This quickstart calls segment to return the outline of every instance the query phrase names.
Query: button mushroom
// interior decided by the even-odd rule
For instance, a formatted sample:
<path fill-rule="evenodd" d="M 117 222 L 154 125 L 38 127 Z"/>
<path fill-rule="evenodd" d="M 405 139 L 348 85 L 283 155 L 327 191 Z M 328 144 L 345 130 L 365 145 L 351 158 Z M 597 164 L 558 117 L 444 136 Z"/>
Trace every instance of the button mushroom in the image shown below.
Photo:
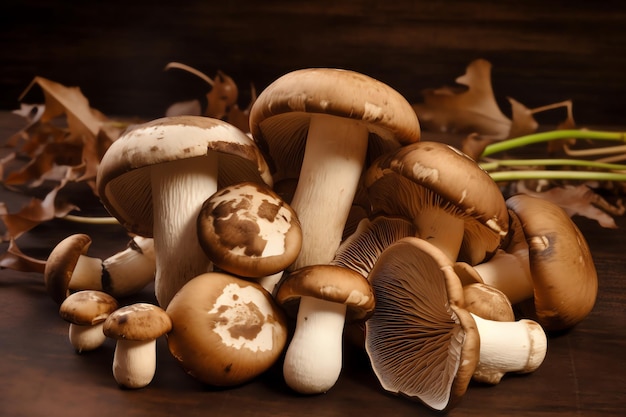
<path fill-rule="evenodd" d="M 302 234 L 297 217 L 292 208 L 267 186 L 250 182 L 244 182 L 225 187 L 215 193 L 204 202 L 198 217 L 198 239 L 208 258 L 218 267 L 233 274 L 254 279 L 271 293 L 278 279 L 282 276 L 281 272 L 294 262 L 301 248 Z"/>
<path fill-rule="evenodd" d="M 60 304 L 71 291 L 77 291 L 89 289 L 103 291 L 116 298 L 125 297 L 136 293 L 154 280 L 155 270 L 155 262 L 152 239 L 138 236 L 131 238 L 127 248 L 103 260 L 99 258 L 86 255 L 93 240 L 87 234 L 74 234 L 67 237 L 57 244 L 48 257 L 44 271 L 44 280 L 46 288 L 53 300 Z"/>
<path fill-rule="evenodd" d="M 117 309 L 118 305 L 117 301 L 110 295 L 100 291 L 92 290 L 82 290 L 69 295 L 60 305 L 59 312 L 60 317 L 69 322 L 69 340 L 77 353 L 94 350 L 101 346 L 105 342 L 106 338 L 103 332 L 103 324 L 107 317 Z"/>
<path fill-rule="evenodd" d="M 376 299 L 376 309 L 366 324 L 366 350 L 376 375 L 384 390 L 418 400 L 435 410 L 444 410 L 453 407 L 466 391 L 470 380 L 477 370 L 482 370 L 496 380 L 505 372 L 532 372 L 543 362 L 546 350 L 546 338 L 540 326 L 530 320 L 517 322 L 499 322 L 482 319 L 466 310 L 461 282 L 454 271 L 453 262 L 437 247 L 422 239 L 407 237 L 392 244 L 382 253 L 370 274 L 370 278 Z"/>
<path fill-rule="evenodd" d="M 113 361 L 112 370 L 116 382 L 122 387 L 135 389 L 147 386 L 153 379 L 156 369 L 156 339 L 171 330 L 172 322 L 164 310 L 155 305 L 147 303 L 134 303 L 120 308 L 107 317 L 102 329 L 105 335 L 116 340 L 116 344 Z"/>
<path fill-rule="evenodd" d="M 269 369 L 281 355 L 287 339 L 286 317 L 269 293 L 258 284 L 223 273 L 209 272 L 195 277 L 182 287 L 167 307 L 167 312 L 173 323 L 172 331 L 167 335 L 168 348 L 173 356 L 187 373 L 201 382 L 216 386 L 232 386 L 242 384 L 252 379 Z"/>
<path fill-rule="evenodd" d="M 295 391 L 304 394 L 315 394 L 324 393 L 334 386 L 340 374 L 342 366 L 342 337 L 345 322 L 366 321 L 374 307 L 374 298 L 371 287 L 366 279 L 358 273 L 350 269 L 334 265 L 311 265 L 290 272 L 280 284 L 276 296 L 278 303 L 292 312 L 297 305 L 297 320 L 293 337 L 287 349 L 283 365 L 283 373 L 286 383 Z"/>
<path fill-rule="evenodd" d="M 584 319 L 594 307 L 598 289 L 597 274 L 590 250 L 584 237 L 576 225 L 563 209 L 550 201 L 527 195 L 521 194 L 508 198 L 506 203 L 517 226 L 512 228 L 512 242 L 488 261 L 474 266 L 468 274 L 475 273 L 474 279 L 502 291 L 522 314 L 537 321 L 548 331 L 559 331 L 572 327 Z"/>
<path fill-rule="evenodd" d="M 199 274 L 210 270 L 212 266 L 197 241 L 196 220 L 202 203 L 220 187 L 245 180 L 271 184 L 272 179 L 264 159 L 254 142 L 245 134 L 227 122 L 200 116 L 176 116 L 159 119 L 130 128 L 111 145 L 103 157 L 97 173 L 97 191 L 104 205 L 115 218 L 129 231 L 142 236 L 153 237 L 156 261 L 155 293 L 159 304 L 165 308 L 173 296 L 184 283 Z"/>
<path fill-rule="evenodd" d="M 364 181 L 372 206 L 373 213 L 401 216 L 413 221 L 418 231 L 416 236 L 427 240 L 442 250 L 451 260 L 464 259 L 472 265 L 483 261 L 494 254 L 508 230 L 508 213 L 503 196 L 497 185 L 477 163 L 451 146 L 436 142 L 418 142 L 403 147 L 378 158 L 367 170 Z"/>
<path fill-rule="evenodd" d="M 303 231 L 303 247 L 292 269 L 308 265 L 329 263 L 340 242 L 348 214 L 352 204 L 366 159 L 405 143 L 419 141 L 420 133 L 417 117 L 406 99 L 387 85 L 370 77 L 353 71 L 325 68 L 313 68 L 294 71 L 280 77 L 263 90 L 251 108 L 250 117 L 251 134 L 262 149 L 266 150 L 275 169 L 274 180 L 299 178 L 291 205 L 298 215 Z"/>

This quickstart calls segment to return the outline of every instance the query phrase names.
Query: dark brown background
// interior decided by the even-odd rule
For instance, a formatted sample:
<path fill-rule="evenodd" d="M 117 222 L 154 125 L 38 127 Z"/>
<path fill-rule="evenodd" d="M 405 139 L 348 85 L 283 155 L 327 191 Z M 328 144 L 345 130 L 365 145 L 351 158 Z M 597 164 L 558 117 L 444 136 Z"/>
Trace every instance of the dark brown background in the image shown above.
<path fill-rule="evenodd" d="M 64 84 L 80 86 L 92 105 L 108 114 L 150 117 L 158 117 L 172 101 L 205 94 L 208 86 L 194 77 L 179 71 L 162 71 L 167 62 L 180 61 L 193 66 L 213 77 L 219 68 L 233 77 L 240 88 L 242 105 L 247 105 L 250 82 L 259 90 L 286 71 L 313 66 L 343 67 L 360 71 L 393 85 L 412 102 L 421 100 L 420 90 L 452 83 L 472 59 L 483 58 L 492 61 L 494 85 L 499 101 L 510 95 L 530 107 L 573 98 L 576 119 L 583 125 L 623 122 L 626 91 L 626 8 L 622 1 L 493 1 L 485 0 L 307 1 L 205 1 L 199 0 L 160 2 L 132 1 L 102 1 L 82 2 L 34 0 L 14 1 L 3 2 L 0 14 L 0 109 L 15 109 L 18 97 L 34 76 L 42 76 Z M 508 105 L 503 101 L 503 110 L 508 113 Z"/>

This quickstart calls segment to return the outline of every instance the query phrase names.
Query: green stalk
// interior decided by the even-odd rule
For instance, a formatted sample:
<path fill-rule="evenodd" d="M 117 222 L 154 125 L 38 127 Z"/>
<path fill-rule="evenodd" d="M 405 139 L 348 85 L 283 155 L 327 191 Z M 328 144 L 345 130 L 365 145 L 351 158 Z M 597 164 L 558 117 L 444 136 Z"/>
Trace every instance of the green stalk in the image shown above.
<path fill-rule="evenodd" d="M 606 140 L 611 141 L 626 142 L 626 132 L 618 132 L 587 130 L 570 129 L 568 130 L 557 130 L 532 134 L 496 142 L 486 146 L 481 156 L 485 157 L 492 154 L 536 143 L 562 139 L 569 139 L 571 138 L 578 139 Z"/>
<path fill-rule="evenodd" d="M 575 166 L 612 171 L 626 171 L 626 165 L 601 162 L 577 159 L 568 159 L 518 159 L 498 160 L 487 162 L 482 162 L 479 164 L 485 171 L 493 171 L 503 167 L 536 166 Z"/>
<path fill-rule="evenodd" d="M 536 180 L 540 179 L 553 180 L 568 180 L 591 181 L 626 181 L 626 174 L 607 172 L 573 171 L 565 170 L 516 170 L 514 171 L 507 171 L 493 172 L 489 174 L 494 181 L 498 182 L 524 180 Z"/>

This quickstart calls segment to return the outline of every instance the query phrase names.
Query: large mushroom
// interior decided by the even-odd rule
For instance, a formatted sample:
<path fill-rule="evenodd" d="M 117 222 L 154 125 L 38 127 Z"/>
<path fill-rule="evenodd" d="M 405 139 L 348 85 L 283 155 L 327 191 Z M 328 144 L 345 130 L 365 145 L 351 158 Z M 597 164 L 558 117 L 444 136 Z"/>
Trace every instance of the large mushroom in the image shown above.
<path fill-rule="evenodd" d="M 201 382 L 216 386 L 232 386 L 242 384 L 265 372 L 281 355 L 287 339 L 286 317 L 269 293 L 257 283 L 219 272 L 210 272 L 197 276 L 186 283 L 174 297 L 166 310 L 173 323 L 172 329 L 167 336 L 168 347 L 173 356 L 187 373 Z"/>
<path fill-rule="evenodd" d="M 342 337 L 345 322 L 365 321 L 372 313 L 375 302 L 370 284 L 362 275 L 351 269 L 335 265 L 310 265 L 290 272 L 280 284 L 276 296 L 278 303 L 292 313 L 297 310 L 297 319 L 294 333 L 287 349 L 283 365 L 283 375 L 287 384 L 295 391 L 304 394 L 318 394 L 326 392 L 335 385 L 342 368 Z"/>
<path fill-rule="evenodd" d="M 236 127 L 220 120 L 198 116 L 177 116 L 158 119 L 132 127 L 125 132 L 112 144 L 103 157 L 97 173 L 97 190 L 104 205 L 129 232 L 148 237 L 153 237 L 156 261 L 155 291 L 158 303 L 165 308 L 176 292 L 190 279 L 211 269 L 211 264 L 197 241 L 196 220 L 202 203 L 219 188 L 229 184 L 246 180 L 271 184 L 272 180 L 264 159 L 254 142 Z"/>
<path fill-rule="evenodd" d="M 572 327 L 584 319 L 594 307 L 598 289 L 597 274 L 590 250 L 584 237 L 576 225 L 562 208 L 547 200 L 523 194 L 519 194 L 508 198 L 506 202 L 515 226 L 511 228 L 511 243 L 505 246 L 489 261 L 464 269 L 457 265 L 457 271 L 466 270 L 465 282 L 473 281 L 482 282 L 503 292 L 522 314 L 537 321 L 548 331 L 559 331 Z"/>
<path fill-rule="evenodd" d="M 250 182 L 242 182 L 220 189 L 203 203 L 197 220 L 199 242 L 213 264 L 223 270 L 239 276 L 255 279 L 271 293 L 285 269 L 294 262 L 300 251 L 302 240 L 300 225 L 294 210 L 266 185 Z"/>
<path fill-rule="evenodd" d="M 462 283 L 454 271 L 454 263 L 437 247 L 422 239 L 407 237 L 392 244 L 382 253 L 369 276 L 376 299 L 376 307 L 372 316 L 366 323 L 366 350 L 376 375 L 384 390 L 418 400 L 435 410 L 450 409 L 463 396 L 472 377 L 481 371 L 483 380 L 496 383 L 505 372 L 532 372 L 542 363 L 546 352 L 546 337 L 539 325 L 531 320 L 521 320 L 517 322 L 505 322 L 483 319 L 465 310 Z"/>
<path fill-rule="evenodd" d="M 370 77 L 353 71 L 327 68 L 310 68 L 291 72 L 280 77 L 263 90 L 251 108 L 250 117 L 251 134 L 268 156 L 269 163 L 274 167 L 274 181 L 298 178 L 298 182 L 291 204 L 299 217 L 303 233 L 302 250 L 292 269 L 309 265 L 329 263 L 339 244 L 366 160 L 404 144 L 420 140 L 420 130 L 417 118 L 409 103 L 396 91 L 387 85 Z"/>
<path fill-rule="evenodd" d="M 473 265 L 483 261 L 493 255 L 508 231 L 508 213 L 503 196 L 497 185 L 483 169 L 474 161 L 456 149 L 443 143 L 422 141 L 404 146 L 377 159 L 365 174 L 364 184 L 367 189 L 373 212 L 404 217 L 412 221 L 417 229 L 417 236 L 429 241 L 442 250 L 452 260 L 463 259 Z"/>

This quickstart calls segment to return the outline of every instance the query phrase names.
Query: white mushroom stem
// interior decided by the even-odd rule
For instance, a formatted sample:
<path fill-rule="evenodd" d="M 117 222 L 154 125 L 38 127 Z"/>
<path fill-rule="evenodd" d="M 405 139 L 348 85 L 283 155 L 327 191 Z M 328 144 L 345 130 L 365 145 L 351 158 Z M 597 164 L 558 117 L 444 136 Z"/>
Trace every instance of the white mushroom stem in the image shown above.
<path fill-rule="evenodd" d="M 68 333 L 70 342 L 75 349 L 77 353 L 94 350 L 101 346 L 104 342 L 106 338 L 103 332 L 103 321 L 94 325 L 80 325 L 72 323 L 69 324 L 69 331 Z"/>
<path fill-rule="evenodd" d="M 279 271 L 279 272 L 256 279 L 256 283 L 257 282 L 267 291 L 271 294 L 274 295 L 278 284 L 280 281 L 285 271 Z"/>
<path fill-rule="evenodd" d="M 134 236 L 126 250 L 121 251 L 106 259 L 102 263 L 102 278 L 104 290 L 115 297 L 124 297 L 135 294 L 155 279 L 156 267 L 156 262 L 153 239 L 139 236 Z"/>
<path fill-rule="evenodd" d="M 102 284 L 101 280 L 102 274 L 102 259 L 85 255 L 80 255 L 73 270 L 68 286 L 71 291 L 90 290 L 102 290 Z"/>
<path fill-rule="evenodd" d="M 312 115 L 310 123 L 304 157 L 296 190 L 290 205 L 298 215 L 301 224 L 303 239 L 300 255 L 290 269 L 296 270 L 301 267 L 316 264 L 325 264 L 331 261 L 341 241 L 344 228 L 357 188 L 364 164 L 368 143 L 368 131 L 362 122 L 322 115 Z"/>
<path fill-rule="evenodd" d="M 294 335 L 288 347 L 283 365 L 283 374 L 287 385 L 295 391 L 304 394 L 315 394 L 324 393 L 334 386 L 339 376 L 342 366 L 342 338 L 345 321 L 346 308 L 344 304 L 330 302 L 311 297 L 305 296 L 301 298 Z"/>
<path fill-rule="evenodd" d="M 116 344 L 112 368 L 113 374 L 116 381 L 120 386 L 131 388 L 141 388 L 147 386 L 152 380 L 156 371 L 156 340 L 138 341 L 119 339 Z"/>
<path fill-rule="evenodd" d="M 547 337 L 541 326 L 534 321 L 525 319 L 513 322 L 506 322 L 487 320 L 472 314 L 477 326 L 480 337 L 480 350 L 479 361 L 473 376 L 474 380 L 497 385 L 504 374 L 511 372 L 520 373 L 529 373 L 535 371 L 541 364 L 545 357 L 547 349 Z"/>
<path fill-rule="evenodd" d="M 165 309 L 172 298 L 184 284 L 197 275 L 212 270 L 212 265 L 198 242 L 196 223 L 203 202 L 217 190 L 218 157 L 215 153 L 209 151 L 206 156 L 164 163 L 153 169 L 151 175 L 154 225 L 153 230 L 154 248 L 156 257 L 155 295 L 160 306 Z"/>
<path fill-rule="evenodd" d="M 474 266 L 474 270 L 479 274 L 484 283 L 499 290 L 504 293 L 512 304 L 516 304 L 533 296 L 533 286 L 528 255 L 528 250 L 519 250 L 514 253 L 509 253 L 499 249 L 494 256 L 488 261 Z"/>

